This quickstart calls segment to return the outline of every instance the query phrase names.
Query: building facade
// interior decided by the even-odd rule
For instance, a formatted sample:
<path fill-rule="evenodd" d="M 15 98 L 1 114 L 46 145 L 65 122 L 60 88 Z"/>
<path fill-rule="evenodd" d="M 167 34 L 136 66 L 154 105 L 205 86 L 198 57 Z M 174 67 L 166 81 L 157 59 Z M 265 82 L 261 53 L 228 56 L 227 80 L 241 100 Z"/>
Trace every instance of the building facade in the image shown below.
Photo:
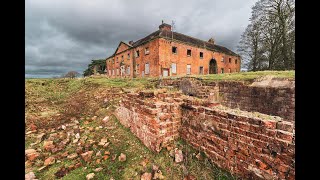
<path fill-rule="evenodd" d="M 181 75 L 217 74 L 224 73 L 232 73 L 239 72 L 240 70 L 241 59 L 239 55 L 222 46 L 216 45 L 212 37 L 208 42 L 179 33 L 171 31 L 171 25 L 162 23 L 158 30 L 143 38 L 135 42 L 131 41 L 128 43 L 121 41 L 116 50 L 111 56 L 106 59 L 106 72 L 109 77 L 161 77 Z"/>

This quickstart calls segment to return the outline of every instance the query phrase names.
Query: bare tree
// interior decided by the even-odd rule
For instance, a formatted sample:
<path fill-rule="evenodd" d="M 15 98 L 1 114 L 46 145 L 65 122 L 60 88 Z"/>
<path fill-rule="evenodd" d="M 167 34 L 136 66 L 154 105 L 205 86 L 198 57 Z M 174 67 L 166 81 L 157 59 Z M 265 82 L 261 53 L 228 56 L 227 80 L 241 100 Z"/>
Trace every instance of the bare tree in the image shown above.
<path fill-rule="evenodd" d="M 238 50 L 241 55 L 251 55 L 246 57 L 246 65 L 249 70 L 263 70 L 261 69 L 279 70 L 294 69 L 295 59 L 295 11 L 294 0 L 260 0 L 252 7 L 252 15 L 250 19 L 250 23 L 243 34 L 239 43 Z"/>

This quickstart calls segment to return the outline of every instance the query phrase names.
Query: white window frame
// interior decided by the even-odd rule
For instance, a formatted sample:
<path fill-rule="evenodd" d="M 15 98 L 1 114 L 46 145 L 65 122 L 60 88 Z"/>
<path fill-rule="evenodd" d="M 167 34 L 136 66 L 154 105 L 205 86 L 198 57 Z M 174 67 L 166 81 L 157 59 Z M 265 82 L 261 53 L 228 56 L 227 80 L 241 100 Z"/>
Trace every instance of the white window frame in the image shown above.
<path fill-rule="evenodd" d="M 145 75 L 150 74 L 150 63 L 146 62 L 148 63 L 145 63 Z M 147 67 L 148 67 L 148 68 L 147 69 Z"/>
<path fill-rule="evenodd" d="M 177 67 L 176 63 L 172 63 L 171 66 L 171 73 L 176 74 L 177 72 Z"/>
<path fill-rule="evenodd" d="M 189 75 L 191 75 L 191 64 L 187 64 L 187 72 L 186 74 Z M 190 70 L 189 72 L 188 70 L 189 68 Z"/>

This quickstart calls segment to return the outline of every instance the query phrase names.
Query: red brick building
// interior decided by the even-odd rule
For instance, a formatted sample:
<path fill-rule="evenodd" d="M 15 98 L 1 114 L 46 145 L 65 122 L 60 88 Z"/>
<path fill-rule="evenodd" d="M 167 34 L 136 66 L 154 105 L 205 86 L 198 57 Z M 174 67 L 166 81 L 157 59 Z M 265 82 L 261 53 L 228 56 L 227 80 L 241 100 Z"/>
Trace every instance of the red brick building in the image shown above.
<path fill-rule="evenodd" d="M 229 73 L 239 72 L 240 68 L 241 60 L 239 55 L 224 47 L 215 44 L 212 38 L 208 42 L 179 33 L 171 31 L 171 25 L 164 23 L 160 25 L 158 30 L 143 38 L 135 42 L 131 41 L 128 43 L 121 41 L 116 50 L 111 56 L 106 59 L 106 74 L 112 77 L 153 77 L 183 75 L 212 74 Z"/>

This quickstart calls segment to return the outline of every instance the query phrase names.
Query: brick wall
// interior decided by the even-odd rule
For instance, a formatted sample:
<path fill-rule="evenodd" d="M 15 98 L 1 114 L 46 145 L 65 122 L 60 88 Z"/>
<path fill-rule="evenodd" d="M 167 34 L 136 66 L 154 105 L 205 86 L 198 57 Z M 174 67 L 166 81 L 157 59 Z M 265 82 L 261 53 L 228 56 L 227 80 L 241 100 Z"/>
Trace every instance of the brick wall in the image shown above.
<path fill-rule="evenodd" d="M 259 112 L 270 115 L 274 115 L 279 116 L 283 118 L 288 121 L 294 121 L 295 115 L 295 89 L 290 87 L 282 87 L 278 88 L 272 87 L 258 87 L 245 85 L 244 83 L 238 82 L 219 82 L 219 93 L 222 97 L 220 103 L 231 108 L 239 108 L 242 110 Z"/>
<path fill-rule="evenodd" d="M 145 145 L 150 149 L 156 152 L 160 152 L 161 148 L 165 146 L 179 136 L 178 133 L 178 129 L 180 126 L 181 118 L 180 105 L 183 101 L 178 97 L 182 94 L 178 93 L 165 93 L 164 90 L 156 90 L 158 91 L 146 92 L 134 93 L 130 93 L 123 97 L 123 99 L 120 104 L 117 108 L 115 112 L 116 116 L 123 125 L 129 128 L 131 132 L 137 136 L 142 142 Z"/>
<path fill-rule="evenodd" d="M 238 108 L 242 110 L 258 112 L 270 115 L 274 115 L 279 116 L 283 118 L 287 121 L 294 121 L 295 115 L 295 90 L 294 86 L 286 87 L 272 87 L 268 86 L 262 87 L 251 86 L 251 82 L 227 81 L 203 81 L 199 78 L 187 77 L 188 78 L 164 79 L 160 81 L 160 86 L 174 86 L 179 88 L 186 94 L 195 96 L 201 98 L 212 100 L 214 102 L 219 102 L 223 105 L 232 108 Z"/>
<path fill-rule="evenodd" d="M 205 152 L 210 159 L 218 166 L 242 177 L 250 179 L 295 179 L 295 174 L 294 163 L 295 157 L 294 130 L 292 122 L 283 121 L 281 118 L 274 118 L 266 115 L 262 118 L 258 118 L 249 113 L 231 110 L 227 108 L 216 107 L 208 108 L 208 105 L 199 105 L 199 102 L 195 103 L 191 101 L 185 101 L 182 105 L 182 121 L 179 135 L 195 148 Z"/>
<path fill-rule="evenodd" d="M 242 177 L 250 179 L 295 179 L 295 132 L 294 122 L 286 121 L 282 118 L 277 116 L 270 116 L 265 114 L 248 112 L 237 109 L 232 109 L 221 105 L 208 99 L 201 99 L 194 97 L 184 95 L 180 92 L 169 92 L 165 89 L 150 91 L 144 91 L 137 93 L 128 93 L 124 95 L 119 105 L 116 109 L 115 114 L 119 121 L 141 140 L 143 144 L 153 151 L 158 152 L 165 146 L 173 141 L 178 137 L 185 139 L 189 144 L 195 148 L 205 152 L 211 161 L 218 166 Z"/>
<path fill-rule="evenodd" d="M 191 75 L 199 75 L 200 67 L 203 67 L 203 74 L 209 74 L 209 64 L 211 59 L 216 59 L 218 74 L 222 73 L 221 72 L 221 68 L 224 68 L 224 73 L 229 73 L 230 68 L 231 73 L 240 72 L 240 61 L 239 57 L 233 56 L 218 52 L 214 52 L 207 49 L 201 47 L 197 47 L 193 45 L 176 41 L 171 41 L 170 39 L 160 38 L 159 41 L 159 61 L 160 67 L 170 69 L 172 63 L 176 63 L 176 67 L 177 73 L 171 75 L 171 76 L 180 75 L 187 75 L 187 64 L 191 64 Z M 177 47 L 177 53 L 172 53 L 172 46 Z M 191 50 L 191 56 L 187 55 L 187 49 Z M 203 54 L 203 58 L 200 58 L 200 52 L 204 53 Z M 223 57 L 224 61 L 221 61 Z M 228 61 L 230 57 L 230 62 Z"/>

